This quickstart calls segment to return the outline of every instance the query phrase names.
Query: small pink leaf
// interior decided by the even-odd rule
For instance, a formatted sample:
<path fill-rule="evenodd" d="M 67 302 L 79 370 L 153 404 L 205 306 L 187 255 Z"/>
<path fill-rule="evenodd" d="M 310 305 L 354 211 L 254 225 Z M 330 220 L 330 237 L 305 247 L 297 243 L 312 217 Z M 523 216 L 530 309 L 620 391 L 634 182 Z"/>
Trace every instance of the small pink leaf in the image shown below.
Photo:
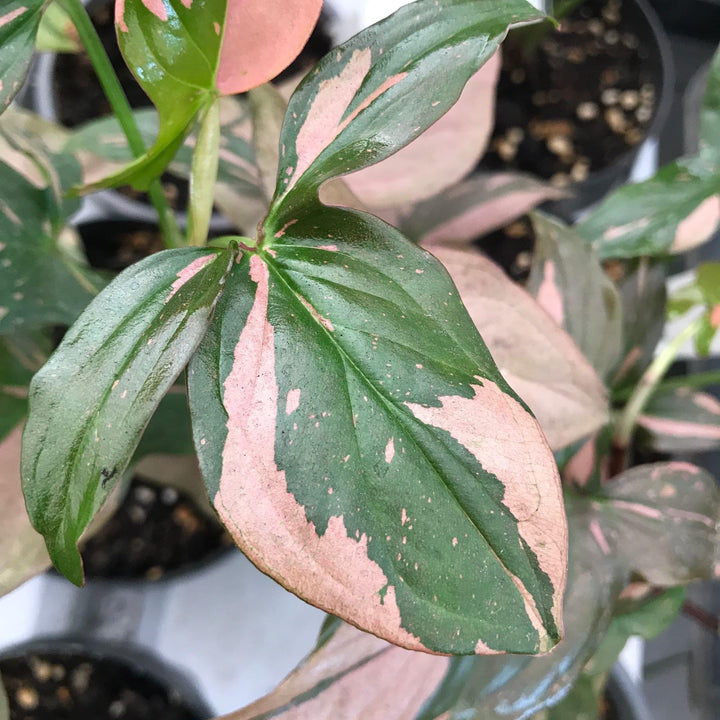
<path fill-rule="evenodd" d="M 228 0 L 228 4 L 216 83 L 218 89 L 224 96 L 244 92 L 271 79 L 288 66 L 302 50 L 318 19 L 323 0 L 264 0 L 252 2 L 245 0 Z"/>

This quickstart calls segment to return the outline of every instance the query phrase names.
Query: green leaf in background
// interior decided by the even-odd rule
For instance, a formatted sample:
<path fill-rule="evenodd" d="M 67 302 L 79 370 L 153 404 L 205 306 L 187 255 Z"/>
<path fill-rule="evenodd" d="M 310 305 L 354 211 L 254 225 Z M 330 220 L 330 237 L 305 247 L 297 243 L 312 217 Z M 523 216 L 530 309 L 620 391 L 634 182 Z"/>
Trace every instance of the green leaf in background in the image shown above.
<path fill-rule="evenodd" d="M 625 185 L 609 196 L 579 224 L 578 231 L 594 244 L 601 258 L 628 258 L 643 255 L 655 256 L 688 251 L 711 238 L 720 225 L 720 50 L 713 59 L 706 93 L 700 116 L 700 147 L 697 155 L 686 157 L 664 167 L 652 178 L 642 183 Z"/>
<path fill-rule="evenodd" d="M 667 390 L 660 390 L 653 395 L 638 421 L 640 426 L 650 433 L 650 441 L 652 448 L 660 452 L 673 453 L 710 451 L 720 448 L 720 401 L 712 395 L 702 392 L 693 392 L 687 387 Z"/>
<path fill-rule="evenodd" d="M 382 212 L 381 216 L 415 241 L 428 243 L 449 242 L 467 243 L 505 225 L 547 200 L 557 199 L 563 195 L 559 190 L 530 176 L 515 173 L 477 174 L 432 198 L 410 206 L 397 208 Z"/>
<path fill-rule="evenodd" d="M 36 51 L 41 52 L 70 53 L 79 53 L 82 49 L 82 45 L 79 40 L 78 34 L 71 19 L 60 4 L 59 0 L 54 0 L 46 8 L 41 18 L 36 40 Z"/>
<path fill-rule="evenodd" d="M 419 0 L 403 7 L 390 17 L 366 29 L 324 57 L 301 83 L 290 100 L 281 138 L 282 156 L 277 178 L 276 197 L 266 224 L 266 234 L 296 219 L 302 206 L 316 198 L 320 185 L 327 180 L 377 163 L 408 144 L 446 113 L 457 100 L 467 82 L 494 53 L 512 24 L 545 17 L 524 0 Z"/>
<path fill-rule="evenodd" d="M 73 237 L 53 228 L 60 211 L 55 202 L 52 190 L 45 186 L 45 179 L 29 159 L 24 160 L 34 182 L 0 160 L 0 281 L 0 335 L 11 331 L 52 324 L 70 325 L 93 298 L 103 284 L 102 280 L 78 259 L 76 250 L 66 243 Z"/>
<path fill-rule="evenodd" d="M 148 455 L 191 455 L 195 453 L 193 441 L 187 394 L 185 387 L 181 385 L 174 385 L 162 399 L 143 433 L 132 460 L 137 461 Z"/>
<path fill-rule="evenodd" d="M 461 299 L 504 377 L 534 413 L 552 449 L 557 450 L 590 435 L 609 421 L 609 406 L 606 391 L 596 372 L 569 336 L 526 291 L 511 281 L 501 269 L 474 248 L 459 248 L 437 243 L 424 246 L 441 261 L 450 274 L 460 294 Z"/>
<path fill-rule="evenodd" d="M 5 0 L 0 11 L 0 79 L 0 114 L 4 111 L 23 84 L 35 49 L 35 41 L 45 0 Z"/>
<path fill-rule="evenodd" d="M 189 359 L 206 330 L 233 255 L 229 252 L 185 248 L 165 251 L 152 256 L 126 270 L 98 296 L 69 331 L 56 351 L 34 378 L 30 390 L 30 413 L 25 429 L 23 447 L 23 485 L 31 522 L 45 537 L 50 554 L 57 568 L 76 584 L 82 583 L 82 566 L 76 543 L 125 469 L 145 427 L 162 398 Z"/>
<path fill-rule="evenodd" d="M 616 367 L 622 348 L 622 309 L 620 297 L 614 285 L 602 268 L 591 245 L 562 222 L 537 212 L 531 215 L 536 238 L 532 269 L 527 286 L 528 290 L 559 325 L 567 331 L 598 372 L 604 379 Z"/>
<path fill-rule="evenodd" d="M 551 648 L 556 642 L 565 571 L 564 513 L 555 463 L 535 419 L 502 378 L 466 312 L 449 277 L 435 259 L 373 216 L 317 205 L 302 219 L 277 233 L 276 242 L 233 267 L 208 335 L 191 362 L 188 382 L 195 442 L 212 502 L 242 549 L 255 564 L 304 599 L 394 642 L 411 648 L 461 654 L 506 651 L 533 653 Z"/>
<path fill-rule="evenodd" d="M 146 154 L 104 179 L 84 186 L 83 191 L 129 183 L 144 190 L 150 181 L 163 171 L 191 129 L 197 115 L 215 101 L 216 97 L 245 91 L 270 79 L 286 67 L 301 50 L 319 16 L 322 0 L 266 0 L 261 3 L 248 3 L 241 0 L 157 0 L 152 3 L 139 0 L 119 0 L 115 7 L 119 46 L 128 65 L 159 112 L 160 125 L 156 142 Z"/>

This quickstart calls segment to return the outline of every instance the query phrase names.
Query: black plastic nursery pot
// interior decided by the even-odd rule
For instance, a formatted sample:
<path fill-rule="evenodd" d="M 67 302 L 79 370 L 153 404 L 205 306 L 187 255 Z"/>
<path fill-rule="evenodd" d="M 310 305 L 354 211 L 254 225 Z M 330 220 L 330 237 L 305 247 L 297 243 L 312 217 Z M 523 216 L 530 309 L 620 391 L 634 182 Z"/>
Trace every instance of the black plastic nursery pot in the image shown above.
<path fill-rule="evenodd" d="M 6 689 L 10 707 L 10 720 L 183 720 L 207 720 L 213 714 L 190 679 L 154 656 L 129 644 L 107 643 L 68 638 L 49 638 L 34 641 L 7 649 L 0 654 L 0 674 Z"/>
<path fill-rule="evenodd" d="M 527 47 L 511 34 L 504 46 L 503 68 L 499 82 L 495 129 L 488 152 L 480 165 L 485 170 L 495 171 L 513 169 L 537 175 L 566 190 L 570 197 L 545 205 L 549 212 L 570 221 L 628 179 L 645 140 L 658 135 L 665 122 L 672 101 L 674 74 L 668 38 L 655 12 L 646 0 L 586 0 L 562 24 L 563 32 L 546 34 L 529 62 Z"/>

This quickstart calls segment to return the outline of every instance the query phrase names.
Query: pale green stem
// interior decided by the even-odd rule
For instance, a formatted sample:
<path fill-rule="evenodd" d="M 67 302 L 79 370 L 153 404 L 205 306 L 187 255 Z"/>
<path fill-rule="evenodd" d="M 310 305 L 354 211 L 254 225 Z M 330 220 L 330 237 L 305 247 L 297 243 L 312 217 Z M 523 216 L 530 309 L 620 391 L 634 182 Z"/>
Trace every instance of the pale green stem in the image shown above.
<path fill-rule="evenodd" d="M 628 448 L 637 422 L 648 402 L 686 342 L 692 339 L 702 327 L 703 321 L 702 316 L 692 322 L 669 343 L 654 359 L 641 378 L 634 390 L 617 423 L 614 435 L 614 443 L 617 448 Z"/>
<path fill-rule="evenodd" d="M 207 108 L 202 116 L 201 125 L 193 155 L 190 185 L 188 232 L 188 244 L 192 246 L 204 246 L 207 241 L 214 200 L 214 193 L 218 169 L 220 142 L 220 110 L 219 97 Z"/>

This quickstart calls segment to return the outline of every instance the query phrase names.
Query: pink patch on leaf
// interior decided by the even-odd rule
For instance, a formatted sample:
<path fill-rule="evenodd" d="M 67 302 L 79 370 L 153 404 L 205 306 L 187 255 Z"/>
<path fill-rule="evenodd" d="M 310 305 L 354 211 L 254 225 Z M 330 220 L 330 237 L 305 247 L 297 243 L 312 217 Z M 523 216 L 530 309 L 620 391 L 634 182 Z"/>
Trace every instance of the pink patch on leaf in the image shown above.
<path fill-rule="evenodd" d="M 115 22 L 121 32 L 128 32 L 128 27 L 125 21 L 124 12 L 125 14 L 125 0 L 116 0 L 115 9 Z"/>
<path fill-rule="evenodd" d="M 390 438 L 386 446 L 385 451 L 385 459 L 386 463 L 390 464 L 393 459 L 395 454 L 394 439 Z"/>
<path fill-rule="evenodd" d="M 611 553 L 611 549 L 603 532 L 597 520 L 592 520 L 589 524 L 590 531 L 595 541 L 598 545 L 605 556 L 612 554 Z"/>
<path fill-rule="evenodd" d="M 558 325 L 562 326 L 564 322 L 564 302 L 562 294 L 556 282 L 556 268 L 554 263 L 550 260 L 546 260 L 544 265 L 543 278 L 537 293 L 537 301 L 553 319 Z"/>
<path fill-rule="evenodd" d="M 710 323 L 713 328 L 716 329 L 720 328 L 720 304 L 714 306 L 711 311 L 710 316 Z"/>
<path fill-rule="evenodd" d="M 166 300 L 167 303 L 180 289 L 184 285 L 193 277 L 212 261 L 216 259 L 217 255 L 213 254 L 208 254 L 196 259 L 177 274 L 177 280 L 172 284 L 170 293 Z"/>
<path fill-rule="evenodd" d="M 301 393 L 301 389 L 294 389 L 289 391 L 287 396 L 286 403 L 286 414 L 289 415 L 296 411 L 299 406 Z"/>
<path fill-rule="evenodd" d="M 160 20 L 164 22 L 168 21 L 168 14 L 167 9 L 163 0 L 142 0 L 144 6 L 154 15 Z"/>
<path fill-rule="evenodd" d="M 21 6 L 0 17 L 0 28 L 8 24 L 22 15 L 27 11 L 27 7 Z"/>

